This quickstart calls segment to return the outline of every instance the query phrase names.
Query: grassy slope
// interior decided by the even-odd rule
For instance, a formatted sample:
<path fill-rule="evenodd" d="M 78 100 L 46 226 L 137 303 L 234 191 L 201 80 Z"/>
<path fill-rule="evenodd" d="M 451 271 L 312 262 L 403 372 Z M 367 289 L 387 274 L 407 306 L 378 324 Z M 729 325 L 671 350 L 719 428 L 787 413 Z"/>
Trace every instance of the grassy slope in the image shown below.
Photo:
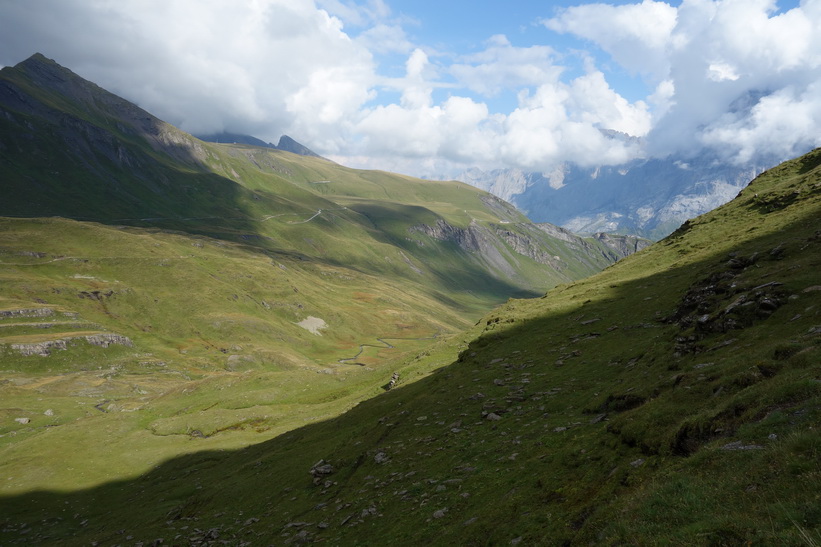
<path fill-rule="evenodd" d="M 334 544 L 392 543 L 473 544 L 717 544 L 743 543 L 813 545 L 821 542 L 821 436 L 817 433 L 821 420 L 821 298 L 818 218 L 821 214 L 821 149 L 762 175 L 733 202 L 691 222 L 669 238 L 587 280 L 556 287 L 542 299 L 513 301 L 493 312 L 459 338 L 439 341 L 411 363 L 421 369 L 451 362 L 435 374 L 365 402 L 340 417 L 292 431 L 270 441 L 235 452 L 203 452 L 170 461 L 138 479 L 71 493 L 30 493 L 4 499 L 4 542 L 31 541 L 50 535 L 71 542 L 163 539 L 167 542 L 220 540 L 278 544 L 319 539 Z M 309 470 L 320 458 L 332 464 L 333 472 L 313 484 Z"/>
<path fill-rule="evenodd" d="M 255 147 L 202 143 L 45 59 L 3 70 L 0 80 L 0 174 L 6 198 L 0 206 L 0 260 L 0 460 L 0 491 L 10 495 L 45 488 L 72 490 L 142 473 L 170 457 L 197 450 L 236 448 L 339 413 L 380 392 L 395 370 L 409 382 L 445 362 L 409 362 L 433 342 L 466 328 L 487 310 L 510 296 L 538 294 L 558 283 L 593 273 L 614 260 L 601 245 L 583 249 L 541 235 L 512 207 L 462 183 L 422 181 L 394 174 L 351 170 L 323 160 Z M 464 229 L 476 224 L 492 235 L 500 226 L 532 237 L 535 246 L 560 260 L 556 268 L 530 260 L 496 237 L 491 245 L 509 265 L 507 270 L 468 250 L 409 229 L 439 221 Z M 68 349 L 52 349 L 49 356 L 23 356 L 12 345 L 64 342 Z M 105 348 L 89 344 L 85 336 L 127 336 L 134 346 L 115 344 Z M 314 335 L 297 323 L 320 318 L 327 326 Z M 5 311 L 51 309 L 46 316 Z"/>

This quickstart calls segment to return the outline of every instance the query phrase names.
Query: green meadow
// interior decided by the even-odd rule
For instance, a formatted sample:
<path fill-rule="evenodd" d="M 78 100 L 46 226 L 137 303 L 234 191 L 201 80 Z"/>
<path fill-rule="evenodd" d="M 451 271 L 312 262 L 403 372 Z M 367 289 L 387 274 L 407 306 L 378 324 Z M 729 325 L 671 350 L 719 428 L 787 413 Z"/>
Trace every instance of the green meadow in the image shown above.
<path fill-rule="evenodd" d="M 596 239 L 550 237 L 505 203 L 469 186 L 344 168 L 326 160 L 241 145 L 203 143 L 53 64 L 37 57 L 0 74 L 27 102 L 2 104 L 0 166 L 7 198 L 0 205 L 0 541 L 9 545 L 299 545 L 419 545 L 816 545 L 821 543 L 821 349 L 821 150 L 760 175 L 731 203 L 686 223 L 668 238 L 622 260 Z"/>

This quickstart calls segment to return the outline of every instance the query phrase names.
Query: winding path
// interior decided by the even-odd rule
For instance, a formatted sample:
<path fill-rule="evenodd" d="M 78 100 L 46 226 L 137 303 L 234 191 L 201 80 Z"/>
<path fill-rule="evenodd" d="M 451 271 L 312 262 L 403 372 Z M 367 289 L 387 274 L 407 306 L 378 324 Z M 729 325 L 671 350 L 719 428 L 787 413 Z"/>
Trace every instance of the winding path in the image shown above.
<path fill-rule="evenodd" d="M 394 337 L 385 339 L 383 338 L 376 338 L 377 341 L 383 345 L 365 344 L 360 344 L 358 353 L 354 356 L 349 358 L 344 358 L 338 359 L 338 362 L 342 364 L 353 364 L 361 366 L 367 366 L 364 364 L 355 362 L 364 351 L 366 347 L 381 349 L 395 349 L 395 346 L 386 341 L 388 340 L 401 341 L 416 341 L 433 340 L 439 337 L 441 331 L 429 337 L 413 338 L 396 338 Z"/>

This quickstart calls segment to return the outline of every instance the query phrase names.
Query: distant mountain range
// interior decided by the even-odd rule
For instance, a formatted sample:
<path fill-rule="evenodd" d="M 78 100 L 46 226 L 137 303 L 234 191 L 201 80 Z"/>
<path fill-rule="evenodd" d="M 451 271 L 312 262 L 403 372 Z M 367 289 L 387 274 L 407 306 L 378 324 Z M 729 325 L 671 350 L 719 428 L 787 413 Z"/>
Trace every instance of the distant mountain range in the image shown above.
<path fill-rule="evenodd" d="M 675 158 L 638 160 L 618 166 L 582 167 L 569 163 L 562 164 L 550 172 L 527 172 L 517 169 L 502 169 L 487 171 L 474 168 L 461 173 L 456 179 L 488 191 L 513 204 L 535 222 L 550 222 L 577 233 L 607 232 L 638 235 L 652 239 L 660 239 L 673 231 L 683 222 L 729 201 L 757 175 L 777 161 L 756 160 L 740 167 L 717 161 L 714 157 L 703 156 L 684 160 Z"/>

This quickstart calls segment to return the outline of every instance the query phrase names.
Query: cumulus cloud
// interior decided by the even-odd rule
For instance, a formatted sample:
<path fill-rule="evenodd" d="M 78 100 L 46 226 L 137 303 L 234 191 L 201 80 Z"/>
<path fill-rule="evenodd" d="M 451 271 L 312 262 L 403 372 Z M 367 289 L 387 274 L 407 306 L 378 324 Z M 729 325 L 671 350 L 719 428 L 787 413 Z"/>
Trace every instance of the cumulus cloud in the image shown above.
<path fill-rule="evenodd" d="M 428 163 L 426 167 L 453 171 L 454 167 L 511 165 L 534 170 L 546 170 L 566 160 L 585 165 L 613 164 L 627 161 L 637 155 L 635 142 L 610 137 L 602 130 L 611 129 L 634 135 L 644 135 L 650 128 L 650 116 L 646 103 L 631 104 L 610 88 L 601 72 L 593 71 L 565 83 L 560 80 L 561 69 L 544 70 L 533 93 L 520 91 L 517 109 L 508 114 L 492 114 L 486 104 L 464 96 L 451 96 L 439 104 L 433 103 L 432 94 L 437 84 L 428 78 L 437 74 L 429 71 L 430 61 L 424 52 L 416 50 L 407 58 L 405 79 L 400 80 L 403 90 L 399 104 L 380 105 L 366 112 L 355 131 L 364 137 L 364 148 L 377 155 L 391 155 L 400 149 L 405 157 L 417 159 L 436 158 L 448 160 Z M 497 39 L 490 47 L 513 47 Z M 358 158 L 359 166 L 370 166 L 371 162 Z M 474 57 L 480 60 L 492 58 L 495 53 Z M 523 52 L 520 57 L 528 59 L 531 52 Z M 510 56 L 516 56 L 517 52 L 506 52 Z M 416 173 L 423 172 L 417 164 Z"/>
<path fill-rule="evenodd" d="M 571 33 L 596 43 L 624 67 L 635 73 L 646 74 L 663 80 L 669 68 L 665 51 L 676 24 L 677 9 L 666 3 L 649 0 L 645 0 L 641 3 L 618 6 L 601 3 L 588 4 L 564 9 L 559 15 L 543 22 L 546 27 L 557 32 Z"/>
<path fill-rule="evenodd" d="M 64 0 L 12 0 L 0 6 L 2 62 L 13 64 L 39 51 L 101 85 L 136 102 L 153 113 L 192 132 L 204 132 L 241 129 L 272 140 L 286 130 L 298 133 L 301 138 L 330 150 L 340 145 L 346 121 L 370 98 L 376 70 L 370 52 L 343 32 L 341 20 L 316 7 L 312 0 L 266 0 L 238 3 L 215 0 L 181 1 L 147 0 L 139 2 Z"/>
<path fill-rule="evenodd" d="M 809 143 L 813 146 L 821 146 L 821 136 L 818 131 L 821 126 L 821 85 L 817 81 L 804 87 L 788 86 L 761 98 L 749 111 L 742 114 L 728 113 L 704 129 L 701 134 L 701 141 L 716 149 L 732 150 L 736 161 L 741 163 L 751 161 L 764 150 L 777 157 L 787 157 L 795 154 L 795 143 Z"/>
<path fill-rule="evenodd" d="M 652 107 L 653 127 L 648 133 L 646 153 L 656 156 L 695 154 L 707 149 L 728 161 L 745 162 L 761 155 L 780 160 L 821 144 L 818 115 L 821 98 L 816 92 L 821 78 L 821 44 L 817 30 L 821 25 L 821 0 L 804 0 L 799 7 L 778 14 L 776 0 L 684 0 L 678 8 L 650 0 L 641 3 L 618 6 L 588 5 L 569 8 L 544 23 L 547 27 L 560 32 L 569 32 L 594 42 L 626 69 L 643 74 L 655 91 L 647 100 Z"/>
<path fill-rule="evenodd" d="M 490 35 L 478 51 L 446 53 L 413 41 L 404 30 L 409 22 L 391 14 L 391 0 L 258 0 L 238 3 L 225 0 L 143 0 L 134 3 L 115 0 L 5 0 L 0 3 L 0 64 L 14 64 L 38 51 L 194 134 L 224 130 L 247 133 L 273 141 L 285 132 L 321 153 L 348 165 L 441 176 L 472 165 L 548 171 L 565 160 L 587 165 L 617 164 L 642 155 L 685 157 L 707 149 L 730 161 L 746 162 L 765 153 L 784 158 L 821 143 L 821 0 L 804 0 L 795 8 L 779 12 L 776 0 L 682 0 L 678 7 L 656 0 L 614 5 L 603 2 L 564 8 L 541 22 L 543 42 L 517 47 L 504 35 Z M 644 81 L 650 91 L 643 100 L 626 100 L 607 67 L 614 63 Z M 571 35 L 582 39 L 593 52 L 581 55 L 550 39 Z M 499 111 L 500 98 L 516 97 L 516 101 Z M 613 130 L 643 139 L 643 144 L 614 134 Z"/>
<path fill-rule="evenodd" d="M 545 170 L 566 160 L 583 165 L 619 164 L 634 158 L 637 153 L 634 142 L 610 138 L 601 130 L 612 129 L 639 136 L 649 128 L 649 116 L 643 103 L 631 105 L 608 87 L 601 73 L 594 72 L 575 79 L 569 84 L 558 82 L 540 86 L 533 95 L 522 95 L 519 107 L 506 118 L 500 147 L 501 159 L 506 163 L 534 170 Z"/>
<path fill-rule="evenodd" d="M 488 46 L 484 51 L 464 57 L 461 61 L 453 64 L 449 67 L 449 72 L 465 87 L 486 96 L 494 96 L 504 89 L 517 89 L 522 87 L 537 86 L 547 81 L 553 81 L 558 79 L 564 68 L 553 63 L 554 50 L 547 46 L 513 47 L 505 35 L 495 35 L 488 40 Z"/>

